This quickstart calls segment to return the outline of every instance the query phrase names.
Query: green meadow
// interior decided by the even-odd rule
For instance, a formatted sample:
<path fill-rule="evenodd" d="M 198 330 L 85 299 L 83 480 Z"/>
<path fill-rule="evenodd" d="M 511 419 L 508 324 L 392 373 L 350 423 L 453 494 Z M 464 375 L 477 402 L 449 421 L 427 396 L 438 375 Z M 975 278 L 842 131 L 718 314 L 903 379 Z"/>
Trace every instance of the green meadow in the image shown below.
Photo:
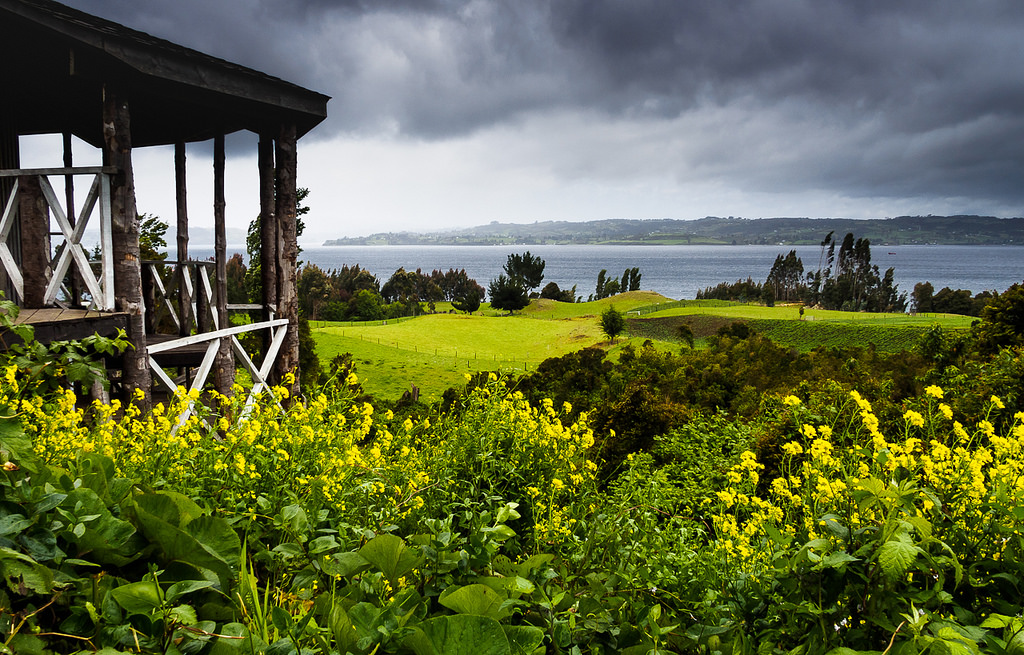
<path fill-rule="evenodd" d="M 973 318 L 953 315 L 869 314 L 808 309 L 802 317 L 797 306 L 768 307 L 719 301 L 672 301 L 652 292 L 631 292 L 592 302 L 576 304 L 537 299 L 522 311 L 509 316 L 485 305 L 474 315 L 450 313 L 447 303 L 438 303 L 436 313 L 400 320 L 342 323 L 316 322 L 310 323 L 322 363 L 346 352 L 352 354 L 360 380 L 367 392 L 381 399 L 396 399 L 415 385 L 424 400 L 436 399 L 448 388 L 463 384 L 465 374 L 480 371 L 525 372 L 536 368 L 542 361 L 592 346 L 605 348 L 612 359 L 627 344 L 638 345 L 649 339 L 658 348 L 677 349 L 683 346 L 678 336 L 679 325 L 689 325 L 700 348 L 720 328 L 742 320 L 754 330 L 784 345 L 803 351 L 821 347 L 866 346 L 871 343 L 880 351 L 896 351 L 913 347 L 924 331 L 937 324 L 945 330 L 967 329 Z M 628 334 L 612 345 L 600 330 L 599 316 L 610 305 L 627 315 Z"/>

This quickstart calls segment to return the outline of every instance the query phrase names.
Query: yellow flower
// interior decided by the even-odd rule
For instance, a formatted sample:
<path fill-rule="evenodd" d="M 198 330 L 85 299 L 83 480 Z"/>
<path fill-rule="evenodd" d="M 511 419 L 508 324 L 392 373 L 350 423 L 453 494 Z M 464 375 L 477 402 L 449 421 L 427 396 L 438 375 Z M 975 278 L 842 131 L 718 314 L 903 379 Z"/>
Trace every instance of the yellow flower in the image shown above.
<path fill-rule="evenodd" d="M 939 386 L 935 385 L 931 385 L 925 388 L 925 394 L 940 400 L 944 398 L 944 392 Z"/>
<path fill-rule="evenodd" d="M 1005 408 L 1004 404 L 998 396 L 992 395 L 990 401 L 994 407 L 1001 410 Z"/>
<path fill-rule="evenodd" d="M 790 406 L 796 406 L 801 404 L 800 398 L 794 395 L 787 395 L 783 400 L 783 404 Z"/>
<path fill-rule="evenodd" d="M 815 438 L 817 436 L 817 432 L 813 426 L 808 424 L 804 424 L 801 429 L 801 432 L 806 438 L 811 439 Z"/>
<path fill-rule="evenodd" d="M 790 456 L 800 455 L 803 451 L 801 444 L 794 442 L 788 442 L 781 447 L 784 453 Z"/>
<path fill-rule="evenodd" d="M 947 420 L 951 420 L 953 415 L 951 408 L 945 403 L 940 403 L 938 407 L 939 410 Z"/>
<path fill-rule="evenodd" d="M 558 478 L 553 478 L 551 482 L 552 486 L 555 490 L 560 490 L 564 488 L 564 483 Z"/>
<path fill-rule="evenodd" d="M 923 416 L 919 413 L 913 410 L 909 410 L 904 413 L 903 418 L 912 425 L 919 428 L 924 426 L 924 421 Z"/>

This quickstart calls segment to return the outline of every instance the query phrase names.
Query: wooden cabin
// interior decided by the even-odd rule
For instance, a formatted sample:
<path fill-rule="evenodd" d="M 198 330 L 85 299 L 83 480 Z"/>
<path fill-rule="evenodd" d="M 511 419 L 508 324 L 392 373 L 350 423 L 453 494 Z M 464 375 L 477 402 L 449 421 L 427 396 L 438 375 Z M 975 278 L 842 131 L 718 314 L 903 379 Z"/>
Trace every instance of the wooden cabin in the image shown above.
<path fill-rule="evenodd" d="M 325 119 L 328 96 L 47 0 L 0 0 L 0 219 L 0 288 L 22 308 L 19 320 L 35 324 L 39 339 L 78 338 L 97 332 L 109 336 L 122 326 L 133 346 L 125 353 L 119 374 L 121 392 L 152 389 L 154 384 L 203 386 L 211 372 L 218 390 L 229 390 L 238 363 L 248 369 L 257 386 L 278 381 L 298 367 L 296 276 L 296 141 Z M 227 303 L 225 216 L 225 134 L 251 131 L 257 149 L 260 198 L 262 303 L 234 307 Z M 176 259 L 159 268 L 140 259 L 139 221 L 132 163 L 133 147 L 173 145 L 176 202 Z M 186 198 L 186 145 L 212 140 L 213 152 L 215 262 L 189 260 L 189 219 Z M 62 167 L 21 169 L 18 137 L 40 134 L 63 135 Z M 102 166 L 76 167 L 72 159 L 72 136 L 102 151 Z M 262 332 L 266 360 L 255 364 L 237 339 L 245 331 Z M 254 324 L 232 327 L 228 313 L 237 309 L 261 314 Z M 172 318 L 170 334 L 158 334 L 160 322 L 152 320 L 161 307 Z M 82 235 L 99 233 L 99 260 L 92 259 Z"/>

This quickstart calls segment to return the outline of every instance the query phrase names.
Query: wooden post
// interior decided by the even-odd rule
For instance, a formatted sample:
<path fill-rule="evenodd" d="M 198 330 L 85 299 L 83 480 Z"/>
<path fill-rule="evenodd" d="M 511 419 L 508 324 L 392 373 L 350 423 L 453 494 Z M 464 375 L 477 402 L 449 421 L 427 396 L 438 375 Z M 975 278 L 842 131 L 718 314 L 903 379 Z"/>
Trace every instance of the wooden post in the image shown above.
<path fill-rule="evenodd" d="M 0 170 L 20 169 L 19 139 L 9 107 L 15 100 L 11 98 L 9 94 L 5 94 L 0 101 Z M 8 238 L 8 245 L 16 261 L 20 260 L 20 230 L 19 221 L 15 220 Z M 8 300 L 14 300 L 16 295 L 3 266 L 0 266 L 0 289 Z M 15 183 L 15 178 L 4 177 L 0 179 L 0 201 L 5 203 Z"/>
<path fill-rule="evenodd" d="M 65 175 L 65 211 L 69 224 L 73 227 L 76 223 L 74 188 L 74 175 Z M 81 274 L 76 266 L 72 266 L 70 270 L 71 292 L 71 307 L 81 307 L 81 292 L 83 284 Z M 72 135 L 66 130 L 63 134 L 63 164 L 65 168 L 73 168 Z"/>
<path fill-rule="evenodd" d="M 274 137 L 266 133 L 260 133 L 258 149 L 258 159 L 260 194 L 260 231 L 261 241 L 260 248 L 261 296 L 260 300 L 264 306 L 263 317 L 264 322 L 276 318 L 277 308 L 277 225 L 275 214 L 275 184 Z M 267 353 L 272 341 L 273 333 L 270 329 L 264 332 L 263 353 Z M 270 384 L 277 384 L 276 369 L 270 375 Z"/>
<path fill-rule="evenodd" d="M 186 282 L 186 278 L 189 274 L 187 266 L 189 237 L 188 228 L 188 223 L 186 177 L 186 155 L 185 144 L 182 140 L 175 143 L 175 183 L 177 216 L 176 239 L 179 281 L 178 279 L 178 297 L 180 324 L 179 336 L 187 336 L 191 334 L 192 317 L 191 306 L 192 300 Z"/>
<path fill-rule="evenodd" d="M 289 324 L 284 343 L 275 366 L 280 381 L 287 372 L 294 372 L 296 379 L 290 390 L 293 396 L 298 392 L 299 361 L 298 310 L 296 289 L 297 239 L 297 223 L 296 144 L 297 140 L 295 124 L 283 124 L 280 129 L 276 145 L 276 201 L 275 214 L 279 237 L 277 269 L 277 291 L 279 318 L 288 318 Z"/>
<path fill-rule="evenodd" d="M 229 327 L 227 304 L 227 279 L 226 268 L 227 254 L 225 208 L 225 136 L 219 133 L 214 140 L 214 193 L 216 310 L 220 330 Z M 214 384 L 217 391 L 230 396 L 235 374 L 234 363 L 230 338 L 221 338 L 215 365 L 215 375 Z"/>
<path fill-rule="evenodd" d="M 27 308 L 43 308 L 45 292 L 48 281 L 46 272 L 50 262 L 49 233 L 49 213 L 40 185 L 38 177 L 34 175 L 19 176 L 19 210 L 21 226 L 22 274 L 24 282 L 24 294 L 21 305 Z"/>
<path fill-rule="evenodd" d="M 138 219 L 131 154 L 132 149 L 129 106 L 126 100 L 109 86 L 104 86 L 102 120 L 104 141 L 103 154 L 104 164 L 115 167 L 117 171 L 111 178 L 111 200 L 115 309 L 128 314 L 128 337 L 134 347 L 125 350 L 122 378 L 125 395 L 129 397 L 137 388 L 146 393 L 141 404 L 145 410 L 151 406 L 152 381 L 148 358 L 142 293 Z"/>

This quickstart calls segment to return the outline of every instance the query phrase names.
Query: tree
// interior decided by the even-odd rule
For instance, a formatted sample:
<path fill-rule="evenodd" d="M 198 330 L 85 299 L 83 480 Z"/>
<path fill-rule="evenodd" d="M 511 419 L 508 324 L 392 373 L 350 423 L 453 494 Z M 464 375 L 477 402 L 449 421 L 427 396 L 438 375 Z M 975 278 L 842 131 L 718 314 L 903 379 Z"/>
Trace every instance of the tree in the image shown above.
<path fill-rule="evenodd" d="M 604 334 L 608 336 L 613 343 L 618 335 L 624 331 L 625 327 L 625 316 L 611 305 L 601 314 L 601 327 Z"/>
<path fill-rule="evenodd" d="M 689 324 L 683 323 L 677 327 L 677 333 L 678 337 L 692 349 L 694 347 L 695 339 L 691 326 Z"/>
<path fill-rule="evenodd" d="M 576 288 L 575 284 L 571 289 L 561 290 L 556 282 L 550 282 L 545 286 L 541 292 L 541 298 L 549 299 L 561 302 L 567 302 L 571 303 L 576 302 Z"/>
<path fill-rule="evenodd" d="M 993 298 L 981 311 L 981 322 L 977 329 L 979 346 L 983 352 L 995 352 L 1004 347 L 1018 346 L 1024 344 L 1024 285 L 1018 283 L 1013 285 L 1006 291 Z"/>
<path fill-rule="evenodd" d="M 933 306 L 934 286 L 929 282 L 920 282 L 915 285 L 911 295 L 913 311 L 917 313 L 928 313 L 933 311 Z"/>
<path fill-rule="evenodd" d="M 459 293 L 452 301 L 452 307 L 458 311 L 462 311 L 470 314 L 478 310 L 485 295 L 485 290 L 479 285 L 473 282 L 472 286 L 468 285 L 456 293 Z"/>
<path fill-rule="evenodd" d="M 165 236 L 169 227 L 167 223 L 152 214 L 140 214 L 139 219 L 140 224 L 139 231 L 140 256 L 142 260 L 155 260 L 164 261 L 168 255 L 165 250 L 167 246 Z"/>
<path fill-rule="evenodd" d="M 242 255 L 239 253 L 234 253 L 226 263 L 227 287 L 227 301 L 231 304 L 246 304 L 248 301 L 245 284 L 246 268 Z"/>
<path fill-rule="evenodd" d="M 491 306 L 496 309 L 512 312 L 525 308 L 530 302 L 527 290 L 523 284 L 501 273 L 497 279 L 491 281 L 488 290 Z"/>
<path fill-rule="evenodd" d="M 299 271 L 296 284 L 301 314 L 308 319 L 317 320 L 319 316 L 319 310 L 330 301 L 333 289 L 328 276 L 322 269 L 312 264 L 307 264 Z"/>
<path fill-rule="evenodd" d="M 628 291 L 640 291 L 640 286 L 641 274 L 638 267 L 635 267 L 629 270 L 629 284 Z"/>
<path fill-rule="evenodd" d="M 605 289 L 607 270 L 602 268 L 598 275 L 594 299 L 599 300 L 607 296 L 606 295 L 604 289 Z"/>
<path fill-rule="evenodd" d="M 532 256 L 528 250 L 522 255 L 510 254 L 503 269 L 509 278 L 524 287 L 528 292 L 540 286 L 544 276 L 545 261 L 538 256 Z"/>
<path fill-rule="evenodd" d="M 261 250 L 262 238 L 261 234 L 262 224 L 261 216 L 257 215 L 249 224 L 246 238 L 246 250 L 249 260 L 246 278 L 246 288 L 250 301 L 254 303 L 262 303 Z M 301 187 L 296 190 L 296 237 L 302 236 L 305 227 L 303 216 L 311 210 L 303 204 L 310 192 L 309 188 Z"/>

